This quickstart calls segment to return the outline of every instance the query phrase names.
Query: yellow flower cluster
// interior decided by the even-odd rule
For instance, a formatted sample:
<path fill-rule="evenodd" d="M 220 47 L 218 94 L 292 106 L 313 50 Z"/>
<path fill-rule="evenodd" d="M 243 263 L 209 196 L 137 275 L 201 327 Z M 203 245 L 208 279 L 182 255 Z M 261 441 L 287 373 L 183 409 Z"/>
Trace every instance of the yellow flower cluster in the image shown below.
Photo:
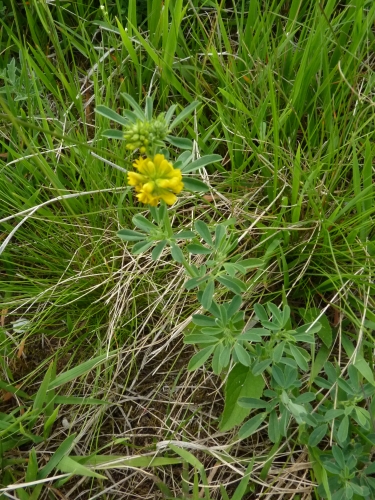
<path fill-rule="evenodd" d="M 176 194 L 179 194 L 183 188 L 182 175 L 180 170 L 174 168 L 172 164 L 165 159 L 164 155 L 160 154 L 156 154 L 153 158 L 146 157 L 137 159 L 133 165 L 139 172 L 128 172 L 128 184 L 135 187 L 136 195 L 140 202 L 156 207 L 160 200 L 164 200 L 169 205 L 173 205 L 177 199 Z"/>

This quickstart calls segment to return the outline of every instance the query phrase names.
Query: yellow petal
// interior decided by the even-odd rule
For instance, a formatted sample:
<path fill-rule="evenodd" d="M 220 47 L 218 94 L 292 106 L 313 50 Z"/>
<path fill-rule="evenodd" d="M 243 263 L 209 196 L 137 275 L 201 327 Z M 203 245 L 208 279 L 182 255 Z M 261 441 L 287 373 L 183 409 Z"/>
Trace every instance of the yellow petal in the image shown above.
<path fill-rule="evenodd" d="M 173 205 L 177 199 L 177 197 L 172 193 L 167 191 L 160 195 L 160 197 L 169 205 Z"/>
<path fill-rule="evenodd" d="M 136 186 L 138 184 L 142 184 L 145 180 L 144 176 L 135 172 L 128 172 L 127 178 L 128 180 L 128 184 L 132 186 Z"/>
<path fill-rule="evenodd" d="M 155 188 L 155 183 L 152 181 L 148 182 L 143 185 L 143 190 L 148 193 L 152 193 Z"/>

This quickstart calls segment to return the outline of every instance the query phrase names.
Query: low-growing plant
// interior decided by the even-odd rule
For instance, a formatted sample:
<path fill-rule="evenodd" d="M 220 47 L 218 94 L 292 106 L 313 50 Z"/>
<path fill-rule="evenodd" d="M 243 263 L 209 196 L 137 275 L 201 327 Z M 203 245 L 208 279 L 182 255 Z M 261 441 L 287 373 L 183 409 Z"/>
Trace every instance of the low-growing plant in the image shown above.
<path fill-rule="evenodd" d="M 199 312 L 192 315 L 191 326 L 187 329 L 184 342 L 196 346 L 197 351 L 190 361 L 188 370 L 196 370 L 208 363 L 215 374 L 225 379 L 225 407 L 220 423 L 221 430 L 229 430 L 241 424 L 238 435 L 241 440 L 255 433 L 262 425 L 266 426 L 269 440 L 276 445 L 289 438 L 297 428 L 297 442 L 308 447 L 312 460 L 325 471 L 326 479 L 319 487 L 318 493 L 331 498 L 351 498 L 355 495 L 369 499 L 372 491 L 371 464 L 364 468 L 362 460 L 346 453 L 353 437 L 358 432 L 357 441 L 371 442 L 372 422 L 370 413 L 365 407 L 366 402 L 374 400 L 375 384 L 370 367 L 359 352 L 355 363 L 348 364 L 348 379 L 328 361 L 322 363 L 323 375 L 307 379 L 313 363 L 317 363 L 320 343 L 331 345 L 332 337 L 325 316 L 317 310 L 304 314 L 312 321 L 295 323 L 286 300 L 282 306 L 269 302 L 264 305 L 257 303 L 249 311 L 246 294 L 246 276 L 255 269 L 262 270 L 271 257 L 269 251 L 261 258 L 242 259 L 238 252 L 238 234 L 234 219 L 219 223 L 195 220 L 190 227 L 175 231 L 169 214 L 178 209 L 178 194 L 183 190 L 202 192 L 208 188 L 203 182 L 190 175 L 198 169 L 221 159 L 215 154 L 193 160 L 191 140 L 170 136 L 171 130 L 198 107 L 195 101 L 172 120 L 176 105 L 153 119 L 153 100 L 147 96 L 144 111 L 128 94 L 123 95 L 132 108 L 120 115 L 103 106 L 97 107 L 97 112 L 123 126 L 123 130 L 107 130 L 103 134 L 107 137 L 126 141 L 127 150 L 140 155 L 133 164 L 137 172 L 128 171 L 128 184 L 134 187 L 139 202 L 149 206 L 149 217 L 137 213 L 132 220 L 135 227 L 118 230 L 118 236 L 126 242 L 133 243 L 132 253 L 138 255 L 150 250 L 152 260 L 169 257 L 186 270 L 185 289 L 195 295 Z M 336 443 L 329 451 L 316 455 L 319 445 L 326 451 L 328 439 Z M 174 152 L 167 145 L 186 149 L 173 160 Z M 242 390 L 245 379 L 248 387 Z M 166 209 L 176 203 L 176 208 Z"/>

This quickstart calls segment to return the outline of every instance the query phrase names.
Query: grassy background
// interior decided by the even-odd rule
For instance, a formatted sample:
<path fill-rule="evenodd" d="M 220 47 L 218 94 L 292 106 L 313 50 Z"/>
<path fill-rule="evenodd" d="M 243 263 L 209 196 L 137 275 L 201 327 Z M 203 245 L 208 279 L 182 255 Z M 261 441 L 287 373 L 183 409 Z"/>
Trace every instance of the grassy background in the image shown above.
<path fill-rule="evenodd" d="M 165 261 L 152 262 L 148 255 L 134 257 L 114 233 L 123 226 L 132 228 L 131 217 L 141 210 L 126 186 L 124 174 L 110 166 L 109 161 L 126 168 L 130 162 L 123 144 L 100 137 L 109 121 L 93 112 L 100 103 L 119 110 L 126 106 L 120 92 L 128 92 L 140 103 L 153 94 L 158 111 L 199 99 L 203 105 L 179 133 L 195 140 L 197 154 L 220 153 L 224 158 L 221 166 L 200 172 L 213 188 L 209 196 L 183 195 L 175 210 L 175 227 L 188 228 L 196 217 L 212 224 L 235 216 L 241 242 L 238 252 L 249 257 L 269 256 L 269 266 L 260 276 L 248 276 L 247 307 L 270 300 L 280 303 L 286 296 L 297 321 L 310 308 L 325 310 L 335 341 L 325 357 L 344 366 L 347 359 L 341 336 L 356 345 L 360 334 L 371 364 L 373 339 L 369 323 L 375 321 L 373 267 L 375 252 L 373 166 L 374 144 L 374 34 L 375 4 L 371 1 L 208 1 L 156 0 L 107 3 L 102 10 L 98 2 L 11 2 L 0 3 L 0 223 L 0 282 L 1 444 L 2 486 L 60 474 L 47 460 L 66 446 L 71 454 L 88 457 L 97 453 L 106 465 L 102 477 L 63 479 L 10 491 L 14 498 L 71 498 L 187 498 L 199 491 L 191 457 L 178 457 L 162 441 L 182 439 L 207 471 L 210 498 L 224 498 L 220 484 L 230 493 L 244 473 L 250 457 L 257 456 L 251 489 L 266 498 L 308 498 L 314 479 L 307 468 L 308 454 L 289 443 L 275 458 L 267 479 L 260 473 L 274 451 L 260 433 L 257 440 L 236 443 L 235 432 L 217 433 L 217 420 L 222 409 L 222 381 L 204 369 L 192 374 L 185 370 L 193 349 L 182 345 L 182 334 L 197 308 L 194 296 L 183 289 L 183 270 Z M 54 369 L 60 378 L 53 388 L 57 401 L 39 388 L 52 383 Z M 156 455 L 158 468 L 145 467 Z M 38 472 L 32 474 L 31 447 Z M 14 323 L 21 319 L 29 321 L 21 328 Z M 86 370 L 69 372 L 87 362 Z M 295 489 L 299 483 L 299 497 L 288 491 Z M 110 464 L 116 456 L 121 464 Z M 140 462 L 125 461 L 138 456 Z"/>

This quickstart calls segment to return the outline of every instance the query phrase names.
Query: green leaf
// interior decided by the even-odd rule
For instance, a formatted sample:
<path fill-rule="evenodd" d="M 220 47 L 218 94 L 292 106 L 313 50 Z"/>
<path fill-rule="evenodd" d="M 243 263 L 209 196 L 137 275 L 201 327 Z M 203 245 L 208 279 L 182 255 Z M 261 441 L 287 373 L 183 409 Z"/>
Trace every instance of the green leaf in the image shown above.
<path fill-rule="evenodd" d="M 229 345 L 224 345 L 220 357 L 220 362 L 223 367 L 225 367 L 229 364 L 231 353 L 231 349 Z M 242 366 L 241 364 L 240 366 Z"/>
<path fill-rule="evenodd" d="M 228 276 L 219 276 L 216 278 L 218 282 L 233 292 L 238 295 L 246 291 L 246 286 L 242 281 L 237 278 L 233 278 L 227 275 Z"/>
<path fill-rule="evenodd" d="M 132 249 L 132 253 L 133 255 L 137 255 L 143 253 L 151 247 L 154 243 L 153 241 L 142 241 L 135 244 Z"/>
<path fill-rule="evenodd" d="M 171 120 L 177 106 L 178 105 L 172 104 L 174 105 L 171 105 L 165 115 L 165 120 L 168 125 L 169 125 L 170 121 Z"/>
<path fill-rule="evenodd" d="M 345 415 L 342 420 L 339 426 L 337 434 L 337 438 L 340 444 L 344 443 L 348 436 L 349 426 L 349 416 Z"/>
<path fill-rule="evenodd" d="M 201 302 L 202 306 L 207 310 L 210 308 L 212 302 L 215 289 L 215 285 L 213 280 L 209 280 L 206 285 L 200 302 Z"/>
<path fill-rule="evenodd" d="M 372 370 L 368 363 L 362 358 L 358 357 L 354 363 L 354 366 L 359 372 L 371 385 L 375 386 L 374 375 Z"/>
<path fill-rule="evenodd" d="M 48 391 L 52 373 L 54 368 L 53 367 L 53 362 L 50 364 L 36 395 L 34 399 L 33 408 L 33 410 L 37 413 L 41 411 L 43 407 L 43 404 L 46 402 L 47 398 L 47 391 Z"/>
<path fill-rule="evenodd" d="M 273 317 L 272 322 L 281 325 L 279 326 L 284 326 L 282 313 L 278 307 L 274 304 L 270 302 L 266 304 L 268 308 Z"/>
<path fill-rule="evenodd" d="M 238 404 L 243 408 L 247 408 L 251 410 L 254 409 L 268 409 L 270 404 L 266 401 L 256 398 L 242 397 L 238 399 Z"/>
<path fill-rule="evenodd" d="M 117 236 L 119 236 L 122 240 L 129 241 L 138 241 L 145 240 L 146 238 L 145 234 L 140 233 L 137 231 L 125 229 L 124 229 L 117 231 Z"/>
<path fill-rule="evenodd" d="M 310 324 L 314 322 L 319 315 L 319 324 L 321 325 L 320 329 L 315 330 L 315 324 L 312 331 L 310 328 L 309 333 L 317 333 L 319 337 L 325 345 L 326 347 L 330 348 L 332 344 L 332 329 L 329 321 L 325 314 L 320 317 L 321 311 L 317 308 L 311 308 L 304 312 L 303 316 L 306 322 Z M 299 333 L 299 328 L 297 328 L 297 332 Z"/>
<path fill-rule="evenodd" d="M 119 130 L 109 129 L 105 130 L 104 130 L 101 135 L 104 137 L 117 140 L 125 140 L 123 132 Z"/>
<path fill-rule="evenodd" d="M 337 463 L 341 469 L 344 469 L 346 465 L 346 462 L 344 454 L 340 447 L 336 446 L 333 446 L 332 449 L 332 453 Z"/>
<path fill-rule="evenodd" d="M 38 475 L 38 479 L 43 479 L 47 477 L 58 465 L 64 456 L 68 455 L 73 447 L 76 436 L 76 434 L 72 434 L 65 439 L 60 445 L 55 452 L 49 459 L 46 465 L 39 471 Z"/>
<path fill-rule="evenodd" d="M 260 303 L 254 305 L 254 310 L 257 317 L 260 321 L 268 321 L 268 315 L 265 309 Z"/>
<path fill-rule="evenodd" d="M 252 369 L 252 373 L 256 376 L 260 375 L 272 362 L 272 360 L 271 359 L 268 359 L 264 360 L 255 364 Z"/>
<path fill-rule="evenodd" d="M 105 399 L 89 398 L 82 397 L 78 396 L 55 396 L 54 401 L 56 404 L 69 405 L 107 405 L 111 404 L 110 401 L 106 401 Z"/>
<path fill-rule="evenodd" d="M 239 272 L 243 275 L 247 274 L 246 273 L 246 269 L 243 267 L 237 264 L 229 263 L 224 263 L 223 266 L 228 275 L 232 277 L 236 277 L 234 276 Z"/>
<path fill-rule="evenodd" d="M 161 240 L 163 241 L 158 242 L 156 246 L 153 248 L 151 256 L 152 256 L 152 260 L 156 261 L 157 260 L 158 260 L 162 253 L 167 243 L 167 241 L 165 240 Z"/>
<path fill-rule="evenodd" d="M 46 439 L 48 437 L 52 428 L 52 427 L 56 421 L 59 413 L 60 408 L 56 407 L 53 411 L 51 415 L 45 420 L 43 427 L 43 435 Z"/>
<path fill-rule="evenodd" d="M 209 246 L 212 246 L 213 242 L 212 240 L 211 233 L 206 223 L 202 222 L 204 221 L 197 220 L 194 225 L 195 230 L 201 237 Z"/>
<path fill-rule="evenodd" d="M 133 97 L 128 94 L 124 92 L 120 93 L 124 99 L 128 102 L 133 109 L 134 113 L 136 114 L 138 119 L 142 121 L 145 121 L 145 115 L 143 111 L 139 105 L 134 99 Z"/>
<path fill-rule="evenodd" d="M 182 170 L 183 174 L 185 174 L 194 171 L 207 165 L 222 160 L 221 156 L 216 154 L 212 154 L 210 155 L 206 155 L 185 166 Z"/>
<path fill-rule="evenodd" d="M 192 243 L 187 245 L 187 250 L 192 254 L 198 254 L 207 255 L 212 253 L 212 249 L 204 247 L 204 246 L 200 244 L 196 244 Z"/>
<path fill-rule="evenodd" d="M 234 296 L 231 301 L 227 307 L 227 312 L 228 318 L 232 318 L 234 315 L 240 308 L 242 304 L 242 297 L 239 295 L 234 295 Z"/>
<path fill-rule="evenodd" d="M 178 245 L 172 242 L 171 245 L 171 253 L 172 257 L 176 262 L 181 263 L 184 261 L 184 257 L 181 249 Z"/>
<path fill-rule="evenodd" d="M 49 383 L 48 390 L 56 389 L 56 388 L 69 382 L 81 376 L 90 371 L 94 368 L 105 362 L 110 360 L 116 354 L 113 351 L 107 354 L 103 354 L 87 361 L 67 371 L 60 374 L 53 380 Z"/>
<path fill-rule="evenodd" d="M 180 123 L 184 120 L 200 105 L 200 101 L 194 101 L 190 104 L 184 109 L 177 116 L 173 121 L 170 126 L 170 130 L 172 130 Z"/>
<path fill-rule="evenodd" d="M 237 402 L 239 398 L 247 397 L 258 398 L 262 396 L 264 385 L 264 381 L 262 376 L 254 376 L 249 368 L 237 363 L 229 374 L 225 387 L 225 404 L 220 423 L 220 430 L 223 432 L 227 431 L 238 425 L 240 425 L 249 414 L 250 410 L 239 406 Z M 223 362 L 222 366 L 227 366 Z"/>
<path fill-rule="evenodd" d="M 180 149 L 183 149 L 191 151 L 193 148 L 193 143 L 190 139 L 186 138 L 175 137 L 170 135 L 169 134 L 166 138 L 166 139 L 170 144 Z"/>
<path fill-rule="evenodd" d="M 147 233 L 154 232 L 158 231 L 158 227 L 156 226 L 145 217 L 140 214 L 136 214 L 138 215 L 133 216 L 132 220 L 133 224 L 139 228 Z"/>
<path fill-rule="evenodd" d="M 194 237 L 195 237 L 195 233 L 192 231 L 187 230 L 183 230 L 178 233 L 174 234 L 173 235 L 171 238 L 176 240 L 181 239 L 190 239 Z"/>
<path fill-rule="evenodd" d="M 270 414 L 269 419 L 268 430 L 268 434 L 269 438 L 272 443 L 276 443 L 280 440 L 281 434 L 279 421 L 278 416 L 275 410 L 273 410 Z"/>
<path fill-rule="evenodd" d="M 223 328 L 218 326 L 214 326 L 216 327 L 203 327 L 201 330 L 202 333 L 206 335 L 213 335 L 215 336 L 223 332 Z"/>
<path fill-rule="evenodd" d="M 242 340 L 252 342 L 260 342 L 262 341 L 262 337 L 257 334 L 253 333 L 252 333 L 249 331 L 242 334 L 238 337 L 238 340 Z"/>
<path fill-rule="evenodd" d="M 25 482 L 28 482 L 35 481 L 37 477 L 38 467 L 37 457 L 36 453 L 35 448 L 32 448 L 29 453 L 29 457 L 25 478 Z"/>
<path fill-rule="evenodd" d="M 184 339 L 184 343 L 187 344 L 199 344 L 208 343 L 212 344 L 213 343 L 217 344 L 217 339 L 212 336 L 204 335 L 206 334 L 188 334 Z"/>
<path fill-rule="evenodd" d="M 250 475 L 253 469 L 253 468 L 255 461 L 255 457 L 253 457 L 250 462 L 246 469 L 245 475 L 244 475 L 236 489 L 231 499 L 232 500 L 242 500 L 246 497 L 245 496 L 247 490 L 247 486 L 250 479 Z"/>
<path fill-rule="evenodd" d="M 282 341 L 278 343 L 273 350 L 272 354 L 272 358 L 275 363 L 279 363 L 282 356 L 284 352 L 285 345 L 285 341 Z"/>
<path fill-rule="evenodd" d="M 293 357 L 302 371 L 308 371 L 308 364 L 305 358 L 302 354 L 299 349 L 292 344 L 289 344 L 289 348 Z"/>
<path fill-rule="evenodd" d="M 208 359 L 213 352 L 215 348 L 215 344 L 211 346 L 205 347 L 205 348 L 201 350 L 192 357 L 188 365 L 188 370 L 191 371 L 195 370 L 202 366 Z"/>
<path fill-rule="evenodd" d="M 248 259 L 236 261 L 236 264 L 239 264 L 247 269 L 251 269 L 261 267 L 264 263 L 264 261 L 260 259 L 256 258 L 252 258 Z"/>
<path fill-rule="evenodd" d="M 216 324 L 215 320 L 211 317 L 199 314 L 196 314 L 192 316 L 192 321 L 195 325 L 202 326 L 206 326 L 211 327 L 216 325 Z"/>
<path fill-rule="evenodd" d="M 219 249 L 220 246 L 223 241 L 226 237 L 226 229 L 224 225 L 222 224 L 217 224 L 215 230 L 215 242 L 214 244 L 216 249 Z"/>
<path fill-rule="evenodd" d="M 311 433 L 309 437 L 308 444 L 311 447 L 316 447 L 321 441 L 327 433 L 328 428 L 328 424 L 322 424 L 314 429 Z"/>
<path fill-rule="evenodd" d="M 199 286 L 208 280 L 208 276 L 204 277 L 200 277 L 192 278 L 186 281 L 184 285 L 187 290 L 190 290 Z"/>
<path fill-rule="evenodd" d="M 101 479 L 108 479 L 106 476 L 98 474 L 89 468 L 83 465 L 68 456 L 64 456 L 58 465 L 57 469 L 64 473 L 68 473 L 81 476 L 87 477 L 91 477 Z"/>
<path fill-rule="evenodd" d="M 152 456 L 141 456 L 131 457 L 119 455 L 95 455 L 90 457 L 80 456 L 75 456 L 70 458 L 89 467 L 106 470 L 107 469 L 115 469 L 119 467 L 133 467 L 140 468 L 157 467 L 161 466 L 181 464 L 181 460 L 170 457 L 158 457 L 153 454 Z"/>
<path fill-rule="evenodd" d="M 129 124 L 129 121 L 124 117 L 120 115 L 116 112 L 108 107 L 103 105 L 100 105 L 95 108 L 95 112 L 109 119 L 110 120 L 125 126 Z"/>
<path fill-rule="evenodd" d="M 251 364 L 251 358 L 249 354 L 243 346 L 237 342 L 234 345 L 234 352 L 235 352 L 239 362 L 244 365 L 246 366 L 250 366 Z"/>
<path fill-rule="evenodd" d="M 197 192 L 205 192 L 209 190 L 209 187 L 203 182 L 197 179 L 190 177 L 183 176 L 182 181 L 184 185 L 184 190 L 188 191 Z"/>
<path fill-rule="evenodd" d="M 257 415 L 250 419 L 244 424 L 242 426 L 239 431 L 239 437 L 240 439 L 244 439 L 255 433 L 264 421 L 268 413 L 264 412 Z"/>
<path fill-rule="evenodd" d="M 218 343 L 220 344 L 216 345 L 212 359 L 212 369 L 215 375 L 220 375 L 221 371 L 222 371 L 223 367 L 220 361 L 221 355 L 223 348 L 223 347 L 222 343 Z"/>
<path fill-rule="evenodd" d="M 145 108 L 144 112 L 145 116 L 148 121 L 151 121 L 153 117 L 153 101 L 152 97 L 147 96 L 146 99 Z"/>

